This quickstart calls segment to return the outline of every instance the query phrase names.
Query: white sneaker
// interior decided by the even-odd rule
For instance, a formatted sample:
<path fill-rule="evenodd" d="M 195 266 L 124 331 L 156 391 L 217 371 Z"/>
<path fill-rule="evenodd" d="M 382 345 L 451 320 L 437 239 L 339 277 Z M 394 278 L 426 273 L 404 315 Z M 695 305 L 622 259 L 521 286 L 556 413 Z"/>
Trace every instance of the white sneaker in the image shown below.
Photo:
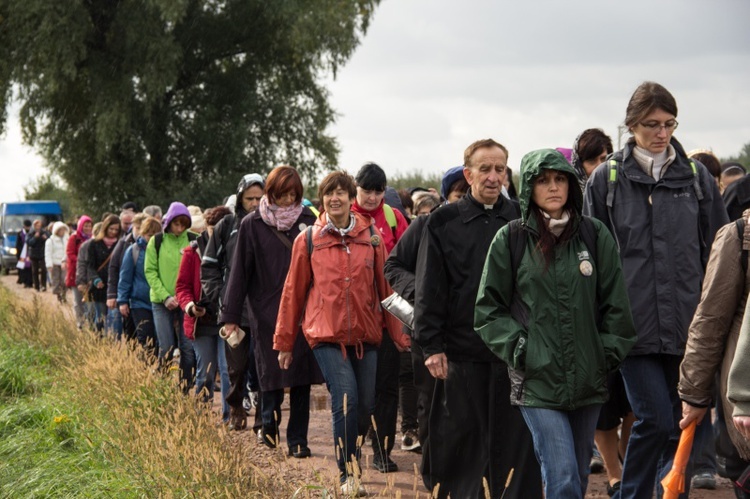
<path fill-rule="evenodd" d="M 346 481 L 341 486 L 341 490 L 342 494 L 346 497 L 365 497 L 367 494 L 366 490 L 361 484 L 358 480 L 353 477 L 348 477 Z"/>

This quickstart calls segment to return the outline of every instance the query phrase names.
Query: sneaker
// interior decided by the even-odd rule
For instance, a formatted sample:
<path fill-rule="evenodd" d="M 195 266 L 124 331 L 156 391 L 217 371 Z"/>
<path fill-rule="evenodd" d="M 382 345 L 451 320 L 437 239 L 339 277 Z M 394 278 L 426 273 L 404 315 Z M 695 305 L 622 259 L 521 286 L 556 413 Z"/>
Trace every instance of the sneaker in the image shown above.
<path fill-rule="evenodd" d="M 408 430 L 404 432 L 401 443 L 401 450 L 408 451 L 412 451 L 417 452 L 421 446 L 416 433 L 414 430 Z"/>
<path fill-rule="evenodd" d="M 716 482 L 715 477 L 712 473 L 708 472 L 702 472 L 693 476 L 691 483 L 691 487 L 695 489 L 707 489 L 712 490 L 716 489 Z"/>
<path fill-rule="evenodd" d="M 250 400 L 248 397 L 244 397 L 242 403 L 242 405 L 244 409 L 246 412 L 250 412 L 252 408 L 252 405 Z"/>
<path fill-rule="evenodd" d="M 591 459 L 590 464 L 590 473 L 601 473 L 604 469 L 604 463 L 602 458 L 600 454 L 596 448 L 594 448 L 594 453 Z"/>
<path fill-rule="evenodd" d="M 379 455 L 375 455 L 372 463 L 372 467 L 381 473 L 390 473 L 398 471 L 398 467 L 396 463 L 392 461 L 390 457 L 386 457 L 384 461 Z"/>
<path fill-rule="evenodd" d="M 256 434 L 257 442 L 260 444 L 265 444 L 265 440 L 264 438 L 262 429 L 258 429 Z"/>
<path fill-rule="evenodd" d="M 259 392 L 257 391 L 250 391 L 248 397 L 251 407 L 251 408 L 256 409 L 259 405 Z"/>
<path fill-rule="evenodd" d="M 361 485 L 358 480 L 353 477 L 348 477 L 345 482 L 341 486 L 341 492 L 344 497 L 363 497 L 367 495 L 366 489 Z"/>

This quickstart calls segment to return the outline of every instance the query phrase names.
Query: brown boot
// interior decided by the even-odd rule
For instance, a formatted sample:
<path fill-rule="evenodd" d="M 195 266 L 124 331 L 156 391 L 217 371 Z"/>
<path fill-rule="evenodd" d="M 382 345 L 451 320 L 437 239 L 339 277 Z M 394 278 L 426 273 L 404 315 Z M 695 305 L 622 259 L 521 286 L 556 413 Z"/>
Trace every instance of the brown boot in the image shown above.
<path fill-rule="evenodd" d="M 231 430 L 237 431 L 241 431 L 247 429 L 247 413 L 241 405 L 240 407 L 230 407 L 230 421 L 229 426 Z"/>

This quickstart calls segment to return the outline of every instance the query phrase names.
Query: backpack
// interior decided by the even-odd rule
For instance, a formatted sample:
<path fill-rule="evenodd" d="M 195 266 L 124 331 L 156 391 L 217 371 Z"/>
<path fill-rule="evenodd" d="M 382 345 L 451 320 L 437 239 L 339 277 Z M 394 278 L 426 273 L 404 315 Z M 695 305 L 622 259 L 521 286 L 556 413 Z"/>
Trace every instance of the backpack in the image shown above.
<path fill-rule="evenodd" d="M 164 233 L 159 233 L 154 236 L 155 242 L 154 242 L 157 259 L 158 260 L 159 255 L 161 246 L 163 241 Z M 189 231 L 187 233 L 189 243 L 198 239 L 199 235 Z"/>
<path fill-rule="evenodd" d="M 741 262 L 744 274 L 747 274 L 748 266 L 748 257 L 750 252 L 746 249 L 744 249 L 744 232 L 746 223 L 745 219 L 742 217 L 735 221 L 736 226 L 742 250 L 741 251 Z"/>
<path fill-rule="evenodd" d="M 617 173 L 622 164 L 622 154 L 616 154 L 608 161 L 609 167 L 608 184 L 606 204 L 609 211 L 614 205 L 614 199 L 618 177 Z M 697 200 L 702 201 L 704 197 L 702 188 L 700 184 L 700 176 L 695 162 L 691 158 L 690 163 L 693 174 L 693 186 Z"/>
<path fill-rule="evenodd" d="M 623 163 L 622 152 L 617 152 L 607 162 L 609 166 L 607 182 L 607 194 L 606 199 L 607 213 L 611 224 L 614 225 L 614 220 L 612 212 L 617 184 L 618 172 Z M 698 203 L 704 199 L 703 190 L 700 183 L 700 176 L 694 160 L 689 159 L 693 174 L 693 187 Z M 613 226 L 611 231 L 619 251 L 620 243 L 616 231 Z M 700 234 L 700 239 L 703 240 L 702 230 Z"/>
<path fill-rule="evenodd" d="M 395 239 L 396 237 L 397 219 L 392 207 L 386 203 L 383 204 L 383 209 L 386 220 L 392 231 Z"/>
<path fill-rule="evenodd" d="M 526 250 L 526 241 L 525 232 L 522 227 L 520 218 L 509 222 L 509 243 L 511 258 L 511 263 L 513 290 L 513 294 L 510 307 L 511 316 L 521 324 L 524 328 L 528 328 L 529 318 L 529 312 L 522 300 L 516 286 L 517 278 L 517 272 Z M 597 236 L 596 229 L 592 220 L 586 216 L 582 216 L 579 228 L 579 232 L 593 262 L 597 264 Z M 597 323 L 600 322 L 599 314 L 597 314 Z M 598 294 L 597 289 L 597 302 L 600 302 Z"/>

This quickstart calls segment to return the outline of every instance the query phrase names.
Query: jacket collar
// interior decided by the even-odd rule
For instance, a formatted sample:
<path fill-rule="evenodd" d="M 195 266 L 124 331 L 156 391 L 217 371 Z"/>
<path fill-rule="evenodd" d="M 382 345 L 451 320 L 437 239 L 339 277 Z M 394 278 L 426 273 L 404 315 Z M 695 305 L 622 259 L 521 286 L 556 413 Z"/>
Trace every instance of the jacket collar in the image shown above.
<path fill-rule="evenodd" d="M 683 147 L 673 136 L 670 143 L 674 148 L 676 153 L 676 157 L 674 161 L 665 172 L 660 181 L 672 185 L 682 185 L 686 180 L 692 182 L 693 174 L 692 168 Z M 644 172 L 635 159 L 632 154 L 635 142 L 631 140 L 625 146 L 622 152 L 623 164 L 623 171 L 627 178 L 633 181 L 642 183 L 653 184 L 658 183 L 652 177 Z"/>
<path fill-rule="evenodd" d="M 476 200 L 469 191 L 463 198 L 456 203 L 462 223 L 466 224 L 479 217 L 484 216 L 493 216 L 497 218 L 503 218 L 508 221 L 515 219 L 517 215 L 513 209 L 510 202 L 501 194 L 491 210 L 485 209 L 484 205 Z"/>

